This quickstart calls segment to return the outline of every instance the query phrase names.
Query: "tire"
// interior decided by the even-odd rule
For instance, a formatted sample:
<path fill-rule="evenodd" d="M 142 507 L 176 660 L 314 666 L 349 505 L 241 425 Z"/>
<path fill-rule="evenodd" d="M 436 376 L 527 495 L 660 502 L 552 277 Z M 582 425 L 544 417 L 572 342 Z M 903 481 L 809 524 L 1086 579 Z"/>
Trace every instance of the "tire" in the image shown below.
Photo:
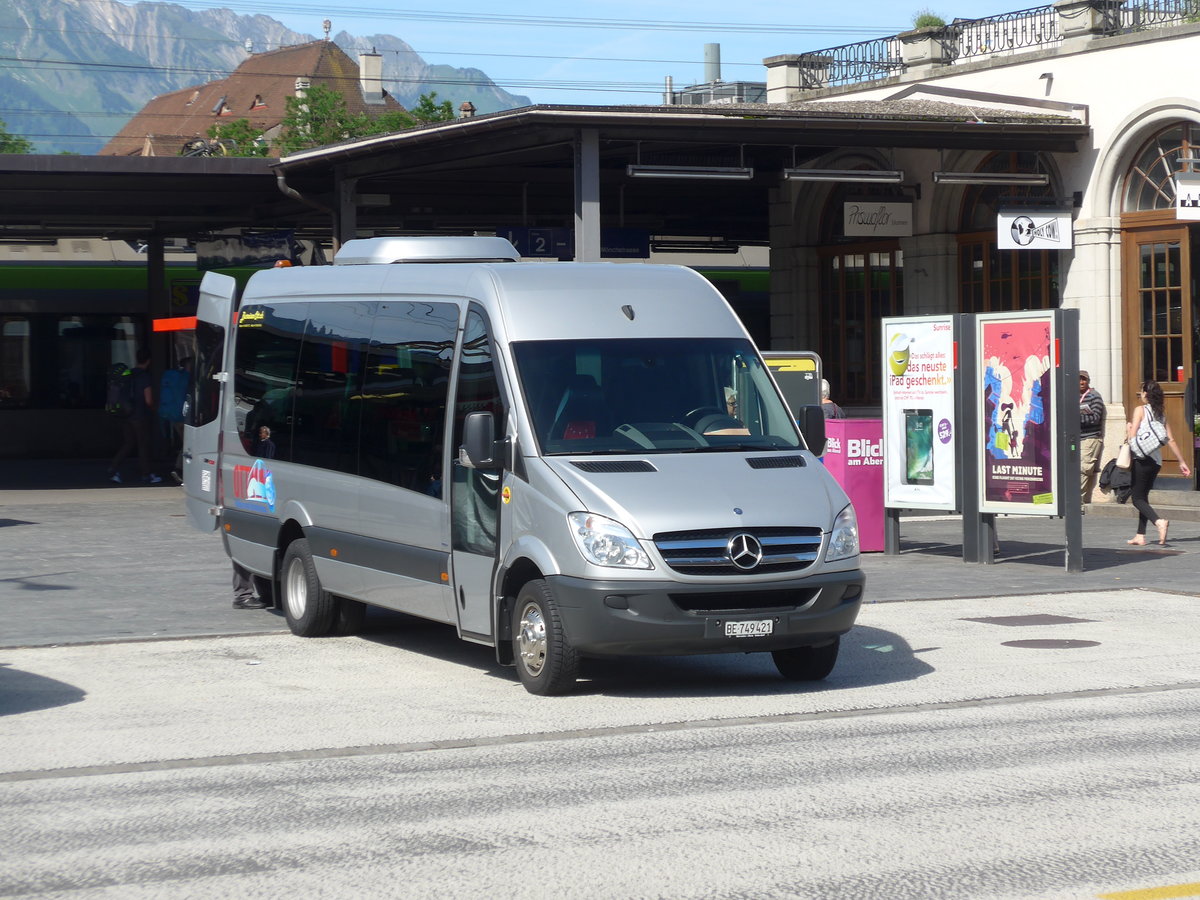
<path fill-rule="evenodd" d="M 297 539 L 288 546 L 282 563 L 280 583 L 283 607 L 288 625 L 293 634 L 304 637 L 317 637 L 329 635 L 335 623 L 338 602 L 321 587 L 308 541 L 304 539 Z"/>
<path fill-rule="evenodd" d="M 579 667 L 579 655 L 567 640 L 563 631 L 560 615 L 551 588 L 544 580 L 536 579 L 524 585 L 519 593 L 512 615 L 512 641 L 514 662 L 521 682 L 529 693 L 545 696 L 563 694 L 570 691 L 576 683 Z"/>
<path fill-rule="evenodd" d="M 786 679 L 796 681 L 815 681 L 824 679 L 830 674 L 836 663 L 840 646 L 840 638 L 835 638 L 831 643 L 817 647 L 801 647 L 772 651 L 773 660 L 781 675 Z"/>

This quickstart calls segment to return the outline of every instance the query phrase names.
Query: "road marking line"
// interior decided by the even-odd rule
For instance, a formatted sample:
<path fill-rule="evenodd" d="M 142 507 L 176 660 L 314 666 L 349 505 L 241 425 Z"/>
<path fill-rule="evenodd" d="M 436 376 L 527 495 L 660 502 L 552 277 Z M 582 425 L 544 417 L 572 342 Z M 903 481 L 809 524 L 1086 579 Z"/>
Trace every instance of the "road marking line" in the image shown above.
<path fill-rule="evenodd" d="M 618 736 L 709 729 L 791 724 L 805 722 L 922 713 L 944 710 L 1010 706 L 1070 700 L 1151 694 L 1200 689 L 1199 681 L 1164 685 L 1093 689 L 1045 694 L 934 702 L 901 706 L 679 721 L 523 734 L 509 734 L 481 737 L 289 751 L 256 752 L 195 758 L 173 759 L 0 773 L 0 784 L 20 782 L 199 768 L 391 755 L 454 749 L 465 749 L 600 738 Z"/>
<path fill-rule="evenodd" d="M 1098 895 L 1103 900 L 1172 900 L 1172 898 L 1188 898 L 1200 896 L 1200 882 L 1193 883 L 1142 889 L 1108 894 Z"/>

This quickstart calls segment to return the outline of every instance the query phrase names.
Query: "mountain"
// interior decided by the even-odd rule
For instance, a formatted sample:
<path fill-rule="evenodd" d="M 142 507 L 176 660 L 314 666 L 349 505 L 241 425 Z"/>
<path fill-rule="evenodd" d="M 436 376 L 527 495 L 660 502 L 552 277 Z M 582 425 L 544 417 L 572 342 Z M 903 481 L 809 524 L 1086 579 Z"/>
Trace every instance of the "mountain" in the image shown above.
<path fill-rule="evenodd" d="M 8 64 L 0 69 L 0 115 L 9 133 L 30 139 L 39 153 L 96 153 L 126 121 L 156 95 L 224 77 L 248 56 L 248 47 L 260 51 L 313 41 L 316 36 L 301 34 L 264 15 L 243 16 L 226 9 L 192 11 L 173 3 L 145 2 L 129 5 L 111 0 L 0 0 L 0 21 L 12 23 L 0 27 L 0 55 Z M 375 48 L 383 57 L 385 87 L 405 106 L 414 105 L 421 94 L 437 91 L 438 102 L 449 99 L 455 109 L 469 99 L 480 114 L 530 104 L 529 98 L 504 92 L 479 70 L 428 65 L 405 41 L 390 35 L 353 36 L 342 31 L 333 40 L 356 59 L 358 51 Z"/>

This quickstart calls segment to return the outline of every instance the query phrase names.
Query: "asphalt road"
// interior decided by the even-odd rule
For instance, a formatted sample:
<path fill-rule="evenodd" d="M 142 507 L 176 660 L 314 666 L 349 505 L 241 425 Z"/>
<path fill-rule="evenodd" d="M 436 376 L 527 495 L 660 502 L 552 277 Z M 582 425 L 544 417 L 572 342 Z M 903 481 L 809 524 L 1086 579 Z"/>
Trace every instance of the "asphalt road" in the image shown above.
<path fill-rule="evenodd" d="M 1070 898 L 1117 896 L 1129 900 L 1200 895 L 1200 656 L 1194 648 L 1200 604 L 1186 527 L 1167 551 L 1127 549 L 1128 522 L 1086 517 L 1084 574 L 1065 574 L 1051 523 L 1009 519 L 999 526 L 1005 552 L 997 566 L 967 566 L 955 557 L 953 520 L 906 521 L 900 557 L 867 556 L 868 600 L 830 679 L 814 687 L 783 682 L 765 655 L 587 661 L 577 695 L 532 698 L 486 648 L 458 641 L 450 628 L 396 615 L 375 615 L 363 636 L 303 641 L 284 632 L 278 615 L 230 608 L 227 563 L 215 538 L 190 532 L 174 488 L 62 493 L 0 493 L 0 612 L 0 897 L 229 898 L 257 897 Z"/>

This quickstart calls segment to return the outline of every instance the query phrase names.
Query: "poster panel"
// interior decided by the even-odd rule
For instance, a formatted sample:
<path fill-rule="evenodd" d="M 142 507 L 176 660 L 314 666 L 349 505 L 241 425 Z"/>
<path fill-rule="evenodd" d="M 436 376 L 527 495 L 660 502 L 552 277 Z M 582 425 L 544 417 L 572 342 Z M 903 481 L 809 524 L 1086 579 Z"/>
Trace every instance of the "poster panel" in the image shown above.
<path fill-rule="evenodd" d="M 1059 516 L 1059 503 L 1055 493 L 1055 478 L 1059 449 L 1054 374 L 1056 338 L 1054 311 L 1034 311 L 984 314 L 976 316 L 980 402 L 980 508 L 982 512 Z"/>
<path fill-rule="evenodd" d="M 884 359 L 883 411 L 885 507 L 956 510 L 958 495 L 955 406 L 954 316 L 886 318 L 882 321 Z"/>

